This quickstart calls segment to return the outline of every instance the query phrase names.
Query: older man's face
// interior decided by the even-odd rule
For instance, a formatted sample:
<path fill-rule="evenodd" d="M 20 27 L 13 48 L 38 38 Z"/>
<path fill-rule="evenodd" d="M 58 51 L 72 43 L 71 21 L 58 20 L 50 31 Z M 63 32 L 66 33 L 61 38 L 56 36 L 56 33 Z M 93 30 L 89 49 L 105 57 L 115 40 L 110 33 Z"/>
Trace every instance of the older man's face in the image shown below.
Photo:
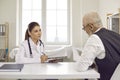
<path fill-rule="evenodd" d="M 88 21 L 84 19 L 83 20 L 83 28 L 81 28 L 85 31 L 87 31 L 85 32 L 89 35 L 91 35 L 90 24 L 86 22 Z"/>
<path fill-rule="evenodd" d="M 86 29 L 88 26 L 88 25 L 87 21 L 83 18 L 83 28 L 82 29 L 86 31 Z"/>

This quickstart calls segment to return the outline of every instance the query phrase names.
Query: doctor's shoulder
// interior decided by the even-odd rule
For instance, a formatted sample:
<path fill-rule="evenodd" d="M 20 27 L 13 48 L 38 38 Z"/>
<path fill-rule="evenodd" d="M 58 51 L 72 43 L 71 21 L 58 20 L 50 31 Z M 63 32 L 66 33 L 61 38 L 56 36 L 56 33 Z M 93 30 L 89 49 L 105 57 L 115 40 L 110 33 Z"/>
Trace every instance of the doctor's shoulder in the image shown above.
<path fill-rule="evenodd" d="M 25 53 L 29 53 L 29 49 L 27 40 L 23 41 L 19 46 L 19 52 L 22 53 L 20 52 Z"/>
<path fill-rule="evenodd" d="M 26 39 L 25 41 L 22 42 L 19 47 L 25 47 L 23 48 L 28 47 L 28 43 Z"/>

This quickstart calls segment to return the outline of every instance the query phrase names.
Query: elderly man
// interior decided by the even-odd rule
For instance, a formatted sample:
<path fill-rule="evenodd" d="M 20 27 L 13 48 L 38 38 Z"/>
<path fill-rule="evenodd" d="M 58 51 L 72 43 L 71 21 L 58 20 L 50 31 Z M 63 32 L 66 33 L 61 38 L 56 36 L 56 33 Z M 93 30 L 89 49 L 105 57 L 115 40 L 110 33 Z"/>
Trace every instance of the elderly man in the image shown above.
<path fill-rule="evenodd" d="M 120 35 L 112 31 L 108 30 L 104 28 L 103 28 L 101 20 L 98 14 L 99 13 L 93 12 L 89 12 L 91 13 L 87 13 L 83 18 L 83 30 L 87 32 L 86 33 L 90 36 L 89 37 L 82 51 L 81 56 L 80 55 L 78 59 L 76 59 L 77 63 L 77 68 L 79 71 L 83 71 L 88 69 L 93 63 L 95 60 L 96 66 L 97 64 L 98 71 L 100 74 L 100 80 L 110 80 L 111 77 L 118 64 L 119 62 L 120 64 Z"/>

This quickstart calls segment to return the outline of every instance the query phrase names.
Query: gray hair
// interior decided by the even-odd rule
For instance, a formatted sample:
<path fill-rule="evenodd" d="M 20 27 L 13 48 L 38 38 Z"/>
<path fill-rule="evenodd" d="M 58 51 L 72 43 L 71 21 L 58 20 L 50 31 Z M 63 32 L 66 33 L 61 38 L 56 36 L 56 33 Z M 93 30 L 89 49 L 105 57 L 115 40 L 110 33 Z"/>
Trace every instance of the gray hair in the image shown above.
<path fill-rule="evenodd" d="M 98 27 L 102 26 L 102 22 L 100 17 L 98 13 L 96 12 L 92 12 L 85 14 L 85 16 L 83 17 L 83 21 L 87 24 L 91 23 L 97 25 Z"/>

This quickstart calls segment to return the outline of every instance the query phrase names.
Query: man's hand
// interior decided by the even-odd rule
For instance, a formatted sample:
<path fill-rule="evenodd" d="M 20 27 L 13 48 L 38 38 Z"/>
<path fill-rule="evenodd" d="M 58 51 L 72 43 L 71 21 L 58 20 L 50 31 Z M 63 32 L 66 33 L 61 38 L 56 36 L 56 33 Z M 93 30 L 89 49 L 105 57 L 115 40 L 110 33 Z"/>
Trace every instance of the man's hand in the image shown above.
<path fill-rule="evenodd" d="M 48 56 L 44 54 L 42 55 L 41 55 L 40 59 L 41 57 L 41 63 L 44 63 L 48 58 Z"/>

